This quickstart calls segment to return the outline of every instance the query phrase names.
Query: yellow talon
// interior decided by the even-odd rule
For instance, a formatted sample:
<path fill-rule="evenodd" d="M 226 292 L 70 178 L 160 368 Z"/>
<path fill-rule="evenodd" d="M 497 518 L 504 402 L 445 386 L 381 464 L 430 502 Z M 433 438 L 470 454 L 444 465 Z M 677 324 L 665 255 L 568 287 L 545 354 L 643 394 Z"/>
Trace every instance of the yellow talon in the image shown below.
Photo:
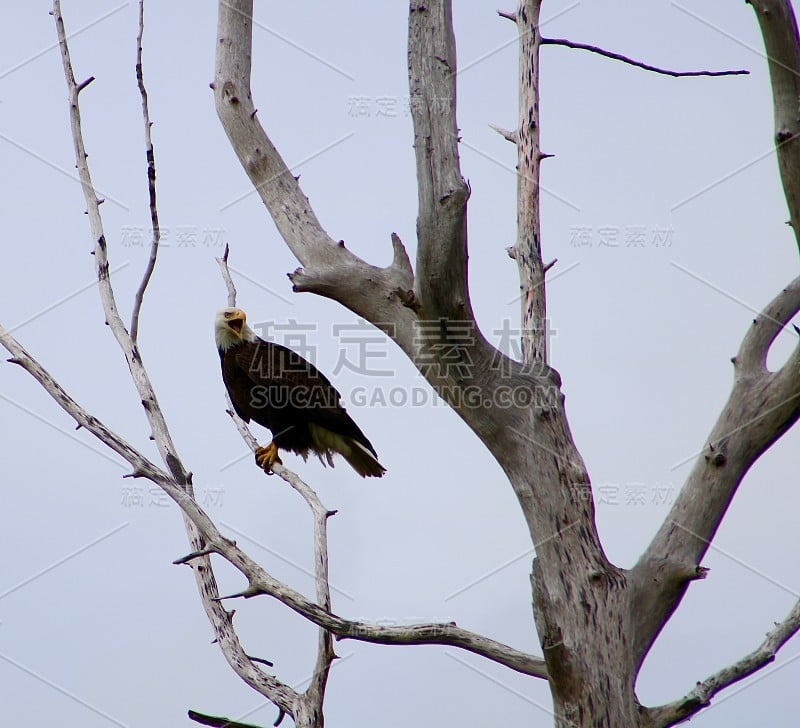
<path fill-rule="evenodd" d="M 257 465 L 269 474 L 272 472 L 272 467 L 274 463 L 282 464 L 282 462 L 278 455 L 278 447 L 273 441 L 266 447 L 258 447 L 255 452 L 255 457 Z"/>

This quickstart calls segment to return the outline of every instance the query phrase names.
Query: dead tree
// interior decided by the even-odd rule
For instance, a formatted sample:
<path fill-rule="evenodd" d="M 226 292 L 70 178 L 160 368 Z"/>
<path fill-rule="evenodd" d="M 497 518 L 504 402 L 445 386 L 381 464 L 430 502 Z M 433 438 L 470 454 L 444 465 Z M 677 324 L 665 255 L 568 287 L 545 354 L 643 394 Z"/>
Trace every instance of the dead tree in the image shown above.
<path fill-rule="evenodd" d="M 470 190 L 460 170 L 456 113 L 456 57 L 450 0 L 410 1 L 408 42 L 409 76 L 418 185 L 417 260 L 413 268 L 398 238 L 393 235 L 394 259 L 389 268 L 375 268 L 335 242 L 323 231 L 310 205 L 259 122 L 250 92 L 251 1 L 220 2 L 215 93 L 218 113 L 232 145 L 287 245 L 303 266 L 290 275 L 295 292 L 311 292 L 331 298 L 388 332 L 431 384 L 461 416 L 502 467 L 518 499 L 537 552 L 532 575 L 534 613 L 559 726 L 669 726 L 702 709 L 716 692 L 763 666 L 800 626 L 800 603 L 754 653 L 703 682 L 674 704 L 650 708 L 639 705 L 633 686 L 645 656 L 693 580 L 703 577 L 702 559 L 746 471 L 800 416 L 800 346 L 778 372 L 767 371 L 766 358 L 771 342 L 800 309 L 800 277 L 787 284 L 753 321 L 734 360 L 734 388 L 663 526 L 633 569 L 623 570 L 608 561 L 597 533 L 592 500 L 581 495 L 590 489 L 590 478 L 569 430 L 558 373 L 549 367 L 545 326 L 546 286 L 539 221 L 539 54 L 542 43 L 573 45 L 630 63 L 630 59 L 592 47 L 541 37 L 538 26 L 541 1 L 522 0 L 514 13 L 502 13 L 516 24 L 519 35 L 519 125 L 505 135 L 517 147 L 517 241 L 509 252 L 518 263 L 522 296 L 523 362 L 512 361 L 499 354 L 480 333 L 471 307 L 467 278 L 467 210 Z M 800 41 L 789 1 L 753 1 L 770 61 L 780 168 L 795 234 L 800 234 L 800 150 L 797 109 L 800 98 Z M 445 349 L 471 365 L 463 378 L 436 359 Z M 496 407 L 507 386 L 518 393 L 515 407 Z M 478 407 L 458 397 L 468 387 L 479 392 Z M 466 321 L 474 334 L 468 343 L 453 330 Z M 636 62 L 649 71 L 664 71 Z"/>
<path fill-rule="evenodd" d="M 590 478 L 569 430 L 559 374 L 549 366 L 545 326 L 546 276 L 539 222 L 539 52 L 542 44 L 561 44 L 592 51 L 653 71 L 679 75 L 706 73 L 666 71 L 593 46 L 540 37 L 538 0 L 522 0 L 516 11 L 501 14 L 516 24 L 519 36 L 519 125 L 503 135 L 516 145 L 518 169 L 518 236 L 509 252 L 518 264 L 522 291 L 523 361 L 517 362 L 499 353 L 480 332 L 471 306 L 467 278 L 467 212 L 470 190 L 460 171 L 456 114 L 456 59 L 450 0 L 410 1 L 409 74 L 419 197 L 417 262 L 413 267 L 399 237 L 392 235 L 393 261 L 386 269 L 372 266 L 326 235 L 299 186 L 260 124 L 250 92 L 252 0 L 220 1 L 215 92 L 218 114 L 236 153 L 284 239 L 302 265 L 290 276 L 294 290 L 328 296 L 386 331 L 494 456 L 515 492 L 537 553 L 531 578 L 533 609 L 543 657 L 530 655 L 449 623 L 391 627 L 351 620 L 331 612 L 327 567 L 326 523 L 330 515 L 311 488 L 280 465 L 275 470 L 306 500 L 313 513 L 317 594 L 313 601 L 276 579 L 219 530 L 194 499 L 192 477 L 175 448 L 137 344 L 138 318 L 159 247 L 154 160 L 140 54 L 137 66 L 143 105 L 153 237 L 150 255 L 128 328 L 117 310 L 99 201 L 92 183 L 81 128 L 79 97 L 93 79 L 75 80 L 59 0 L 54 0 L 53 10 L 66 79 L 75 156 L 87 206 L 99 292 L 106 320 L 126 359 L 163 465 L 154 464 L 75 401 L 8 331 L 0 327 L 0 342 L 74 420 L 132 465 L 131 477 L 148 479 L 163 489 L 183 511 L 191 552 L 175 562 L 190 565 L 219 646 L 235 673 L 302 728 L 322 727 L 324 695 L 336 637 L 388 644 L 439 644 L 462 648 L 550 684 L 557 726 L 671 726 L 699 712 L 720 691 L 769 663 L 783 644 L 800 629 L 800 602 L 752 653 L 701 682 L 672 704 L 645 708 L 633 689 L 644 658 L 693 581 L 706 575 L 701 562 L 746 471 L 800 417 L 800 345 L 777 372 L 766 369 L 767 354 L 774 339 L 800 310 L 800 278 L 795 278 L 767 304 L 748 329 L 735 359 L 733 390 L 662 527 L 632 569 L 620 569 L 606 558 L 596 528 Z M 247 655 L 223 599 L 273 597 L 320 627 L 316 667 L 308 691 L 298 692 L 263 669 L 264 660 Z M 800 154 L 797 109 L 800 98 L 800 38 L 789 0 L 752 0 L 769 58 L 775 110 L 777 152 L 793 230 L 800 234 Z M 210 556 L 220 556 L 240 571 L 245 583 L 237 594 L 219 596 Z M 207 725 L 226 725 L 226 719 L 190 714 Z M 242 422 L 233 419 L 251 448 L 256 443 Z M 444 352 L 464 363 L 465 367 L 443 366 Z"/>

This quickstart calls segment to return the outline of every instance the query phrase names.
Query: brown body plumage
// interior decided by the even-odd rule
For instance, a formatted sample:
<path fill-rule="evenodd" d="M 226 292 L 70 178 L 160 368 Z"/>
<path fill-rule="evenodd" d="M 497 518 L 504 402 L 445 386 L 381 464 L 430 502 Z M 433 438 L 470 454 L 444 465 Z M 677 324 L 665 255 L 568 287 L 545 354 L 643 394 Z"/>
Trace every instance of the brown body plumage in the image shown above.
<path fill-rule="evenodd" d="M 319 370 L 292 350 L 278 344 L 262 340 L 247 326 L 244 312 L 233 307 L 219 310 L 215 323 L 215 336 L 221 363 L 223 379 L 236 412 L 246 422 L 254 421 L 271 430 L 273 437 L 271 445 L 257 453 L 257 460 L 267 471 L 277 459 L 277 449 L 290 450 L 305 457 L 312 451 L 333 466 L 332 454 L 339 452 L 362 477 L 381 477 L 385 470 L 378 461 L 375 449 L 341 404 L 339 393 Z"/>

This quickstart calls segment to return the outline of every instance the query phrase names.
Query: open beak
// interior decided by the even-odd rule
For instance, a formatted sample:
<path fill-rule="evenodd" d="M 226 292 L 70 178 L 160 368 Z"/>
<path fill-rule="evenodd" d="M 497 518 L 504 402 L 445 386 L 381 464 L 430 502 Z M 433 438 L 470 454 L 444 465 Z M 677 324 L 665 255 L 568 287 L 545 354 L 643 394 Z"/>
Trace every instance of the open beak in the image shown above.
<path fill-rule="evenodd" d="M 228 326 L 240 337 L 246 320 L 245 312 L 239 311 L 234 314 L 231 317 L 227 322 Z"/>

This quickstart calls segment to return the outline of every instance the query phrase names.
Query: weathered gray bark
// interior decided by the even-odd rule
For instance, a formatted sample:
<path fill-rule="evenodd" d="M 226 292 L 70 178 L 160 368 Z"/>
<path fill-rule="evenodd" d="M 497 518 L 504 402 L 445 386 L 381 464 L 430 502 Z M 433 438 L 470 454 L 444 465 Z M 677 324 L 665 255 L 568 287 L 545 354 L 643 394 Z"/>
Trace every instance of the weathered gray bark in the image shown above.
<path fill-rule="evenodd" d="M 12 336 L 0 326 L 0 342 L 68 414 L 132 465 L 134 475 L 156 482 L 183 510 L 192 552 L 178 561 L 194 568 L 202 600 L 224 655 L 239 676 L 303 728 L 321 728 L 328 670 L 333 658 L 332 636 L 388 644 L 440 644 L 462 648 L 520 672 L 550 682 L 556 725 L 658 728 L 678 723 L 704 708 L 717 692 L 763 667 L 800 628 L 800 601 L 753 652 L 694 686 L 685 696 L 664 706 L 648 708 L 638 704 L 634 683 L 647 653 L 693 581 L 706 575 L 700 563 L 749 467 L 800 417 L 800 345 L 777 372 L 766 369 L 767 354 L 776 336 L 800 310 L 800 277 L 786 285 L 753 321 L 734 360 L 734 388 L 666 520 L 633 569 L 625 571 L 608 562 L 597 533 L 589 476 L 569 429 L 559 375 L 549 367 L 547 355 L 545 275 L 540 234 L 539 53 L 542 45 L 538 25 L 541 0 L 521 0 L 516 12 L 502 15 L 516 23 L 519 35 L 519 127 L 502 134 L 517 146 L 518 235 L 510 252 L 519 265 L 523 329 L 523 362 L 514 362 L 493 349 L 477 327 L 469 296 L 467 209 L 470 191 L 460 171 L 456 109 L 456 56 L 450 0 L 411 0 L 409 19 L 409 77 L 419 198 L 417 261 L 414 269 L 399 238 L 392 234 L 393 262 L 386 268 L 373 267 L 330 238 L 258 120 L 250 93 L 252 0 L 220 1 L 215 96 L 218 113 L 233 147 L 283 237 L 303 266 L 291 275 L 295 290 L 325 295 L 384 328 L 497 459 L 517 497 L 537 553 L 531 577 L 533 612 L 544 656 L 543 660 L 449 623 L 388 627 L 346 619 L 331 612 L 327 575 L 326 512 L 313 490 L 279 465 L 274 469 L 306 499 L 314 515 L 317 592 L 315 602 L 279 581 L 222 534 L 193 498 L 191 477 L 179 458 L 135 342 L 138 314 L 158 250 L 157 229 L 129 334 L 117 311 L 99 205 L 91 180 L 82 138 L 78 97 L 89 82 L 75 83 L 58 0 L 53 8 L 70 96 L 70 114 L 78 171 L 84 188 L 100 294 L 107 321 L 124 354 L 165 468 L 156 466 L 82 408 Z M 226 598 L 272 596 L 321 628 L 315 673 L 308 691 L 299 693 L 263 671 L 242 647 L 218 593 L 209 554 L 219 554 L 243 574 L 247 588 Z M 775 104 L 775 143 L 792 226 L 800 242 L 800 40 L 789 0 L 751 0 L 765 40 Z M 156 229 L 155 168 L 148 136 L 152 216 Z M 256 446 L 243 423 L 236 421 L 244 438 Z M 453 366 L 453 351 L 463 366 Z"/>
<path fill-rule="evenodd" d="M 797 71 L 800 67 L 800 47 L 797 22 L 791 3 L 787 0 L 749 0 L 758 20 L 765 45 L 773 95 L 775 130 L 775 141 L 782 183 L 790 214 L 790 222 L 800 245 L 800 130 L 800 116 L 797 112 L 800 95 L 800 78 Z"/>
<path fill-rule="evenodd" d="M 252 113 L 249 91 L 250 1 L 236 0 L 234 20 L 229 3 L 221 3 L 216 95 L 218 114 L 234 148 L 286 242 L 305 267 L 294 274 L 295 289 L 328 296 L 373 322 L 392 322 L 389 333 L 497 458 L 517 496 L 537 552 L 532 578 L 534 612 L 559 726 L 664 726 L 697 710 L 718 690 L 764 663 L 799 625 L 795 609 L 772 638 L 745 661 L 712 678 L 676 706 L 648 709 L 639 705 L 633 687 L 643 659 L 692 580 L 705 576 L 700 561 L 747 469 L 797 419 L 800 409 L 800 348 L 779 372 L 766 372 L 766 352 L 775 336 L 800 308 L 800 279 L 792 283 L 757 317 L 736 358 L 734 390 L 668 519 L 633 570 L 626 572 L 608 562 L 596 532 L 589 476 L 570 433 L 558 376 L 547 364 L 545 272 L 541 249 L 539 210 L 540 166 L 538 92 L 540 35 L 538 25 L 541 0 L 522 0 L 515 13 L 501 14 L 516 23 L 520 37 L 519 128 L 502 134 L 518 147 L 518 235 L 509 253 L 519 263 L 524 357 L 522 364 L 501 357 L 482 336 L 473 316 L 468 289 L 467 205 L 470 191 L 460 172 L 456 115 L 456 58 L 450 0 L 411 0 L 409 22 L 409 75 L 419 198 L 416 276 L 396 237 L 394 264 L 377 270 L 336 244 L 322 231 L 307 201 Z M 799 219 L 800 161 L 796 146 L 800 46 L 789 2 L 755 2 L 771 61 L 781 172 L 793 222 Z M 456 394 L 468 386 L 479 390 L 481 402 L 494 401 L 503 386 L 531 392 L 530 402 L 516 407 L 466 407 Z M 442 343 L 458 351 L 469 372 L 445 375 L 429 361 Z M 454 328 L 468 321 L 473 340 L 456 339 Z"/>

